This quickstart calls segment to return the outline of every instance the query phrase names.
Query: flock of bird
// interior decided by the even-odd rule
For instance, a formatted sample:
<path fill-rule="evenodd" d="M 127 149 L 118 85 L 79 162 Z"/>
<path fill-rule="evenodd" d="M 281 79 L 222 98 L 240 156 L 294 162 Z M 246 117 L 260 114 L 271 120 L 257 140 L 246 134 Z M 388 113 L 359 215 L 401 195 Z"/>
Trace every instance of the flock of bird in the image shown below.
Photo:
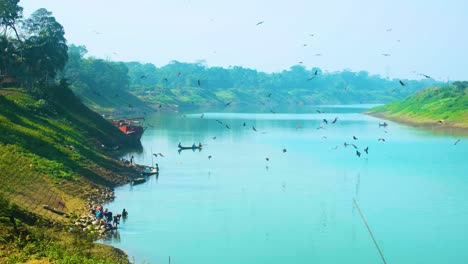
<path fill-rule="evenodd" d="M 355 154 L 357 157 L 361 157 L 362 151 L 368 155 L 369 153 L 369 148 L 367 145 L 364 149 L 359 149 L 357 145 L 351 143 L 345 142 L 343 143 L 344 149 L 351 145 L 355 150 Z M 322 119 L 322 124 L 317 129 L 317 130 L 326 128 L 323 126 L 331 125 L 335 124 L 340 118 L 336 117 L 330 121 L 325 118 Z M 223 126 L 227 129 L 231 129 L 231 125 L 223 122 L 217 119 L 215 120 L 218 124 Z M 311 81 L 315 79 L 319 75 L 319 71 L 315 70 L 310 78 L 307 79 L 307 81 Z M 417 74 L 421 76 L 428 79 L 433 79 L 432 77 L 426 74 L 421 73 Z M 224 104 L 224 107 L 229 107 L 234 101 L 229 101 Z M 256 23 L 256 26 L 262 26 L 266 21 L 260 21 Z M 388 124 L 385 122 L 379 124 L 379 127 L 383 127 L 386 128 Z M 199 78 L 196 82 L 198 87 L 201 87 L 202 83 Z M 386 142 L 385 138 L 381 137 L 377 140 L 382 143 Z M 403 87 L 407 85 L 401 80 L 398 80 L 399 84 Z M 391 56 L 391 53 L 382 53 L 382 55 L 386 57 Z M 255 126 L 251 126 L 252 131 L 259 132 Z M 170 80 L 166 77 L 161 80 L 166 83 Z M 356 136 L 352 136 L 352 138 L 355 142 L 359 140 Z M 177 72 L 177 77 L 179 77 L 183 74 L 181 72 Z M 282 152 L 286 154 L 287 149 L 283 147 Z M 143 79 L 147 78 L 146 74 L 139 77 Z M 160 153 L 152 155 L 158 156 L 165 157 Z M 271 98 L 272 93 L 268 93 L 267 98 Z M 242 127 L 247 127 L 246 122 L 243 122 Z M 319 115 L 325 112 L 316 110 Z M 274 114 L 277 112 L 272 109 L 269 111 Z M 296 129 L 303 128 L 299 125 L 296 125 Z M 453 144 L 455 145 L 461 140 L 459 139 Z M 208 155 L 208 159 L 212 159 L 212 155 Z M 204 118 L 203 112 L 200 116 L 200 118 Z M 327 137 L 323 135 L 322 139 L 327 139 Z M 314 37 L 314 34 L 309 34 L 310 37 Z M 316 56 L 321 56 L 321 53 L 317 53 Z M 385 30 L 388 32 L 392 31 L 392 29 Z M 338 146 L 336 146 L 332 149 L 338 149 Z M 347 89 L 347 85 L 344 88 L 345 92 Z M 159 103 L 159 108 L 163 107 Z M 443 121 L 439 121 L 439 123 L 443 124 Z M 270 161 L 267 156 L 266 161 Z M 132 108 L 133 106 L 129 104 L 129 107 Z M 216 136 L 211 139 L 215 140 Z M 303 46 L 307 46 L 307 44 L 303 44 Z M 299 63 L 301 64 L 304 62 L 300 61 Z M 393 89 L 392 92 L 393 92 L 397 89 Z M 386 129 L 384 132 L 387 133 Z M 266 103 L 261 103 L 264 105 Z"/>

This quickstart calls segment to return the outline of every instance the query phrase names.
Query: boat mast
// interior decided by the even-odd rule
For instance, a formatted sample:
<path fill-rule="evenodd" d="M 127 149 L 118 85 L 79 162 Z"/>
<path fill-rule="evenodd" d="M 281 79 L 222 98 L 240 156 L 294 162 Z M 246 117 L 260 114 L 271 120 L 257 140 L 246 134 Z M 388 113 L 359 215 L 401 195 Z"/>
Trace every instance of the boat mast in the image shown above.
<path fill-rule="evenodd" d="M 150 153 L 152 161 L 152 167 L 154 167 L 153 157 L 154 155 L 153 156 L 152 146 L 151 148 L 151 153 Z"/>

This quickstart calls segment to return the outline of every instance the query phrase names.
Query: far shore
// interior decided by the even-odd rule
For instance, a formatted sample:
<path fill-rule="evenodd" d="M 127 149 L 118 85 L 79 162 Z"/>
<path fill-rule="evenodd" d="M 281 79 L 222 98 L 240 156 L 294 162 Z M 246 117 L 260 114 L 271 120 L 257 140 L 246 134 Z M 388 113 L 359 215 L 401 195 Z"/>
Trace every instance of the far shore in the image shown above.
<path fill-rule="evenodd" d="M 410 126 L 428 130 L 444 132 L 447 132 L 459 135 L 468 136 L 468 124 L 464 124 L 456 123 L 445 122 L 444 124 L 438 123 L 438 120 L 423 120 L 406 116 L 400 116 L 396 117 L 392 116 L 385 112 L 365 112 L 364 114 L 375 117 L 403 124 Z"/>

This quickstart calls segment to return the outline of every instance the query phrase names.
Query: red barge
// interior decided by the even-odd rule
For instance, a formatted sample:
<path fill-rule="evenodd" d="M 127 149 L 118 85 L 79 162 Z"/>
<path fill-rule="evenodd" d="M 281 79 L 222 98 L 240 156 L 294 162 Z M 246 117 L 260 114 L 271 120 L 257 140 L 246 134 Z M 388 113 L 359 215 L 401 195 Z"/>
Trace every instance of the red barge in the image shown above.
<path fill-rule="evenodd" d="M 129 118 L 117 120 L 111 120 L 114 124 L 121 132 L 138 140 L 141 138 L 145 129 L 142 124 L 144 117 L 138 117 L 136 118 Z"/>

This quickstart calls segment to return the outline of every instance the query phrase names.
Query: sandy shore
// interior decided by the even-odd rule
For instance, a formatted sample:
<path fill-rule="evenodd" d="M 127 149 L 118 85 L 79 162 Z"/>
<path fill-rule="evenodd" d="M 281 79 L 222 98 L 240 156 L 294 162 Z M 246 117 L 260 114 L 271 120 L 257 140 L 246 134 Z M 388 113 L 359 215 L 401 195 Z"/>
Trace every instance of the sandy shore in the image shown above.
<path fill-rule="evenodd" d="M 423 120 L 415 118 L 404 116 L 400 116 L 396 117 L 392 116 L 385 112 L 365 112 L 364 114 L 383 119 L 410 126 L 428 130 L 454 134 L 464 136 L 468 136 L 468 125 L 455 123 L 446 122 L 443 124 L 439 123 L 438 120 Z"/>

